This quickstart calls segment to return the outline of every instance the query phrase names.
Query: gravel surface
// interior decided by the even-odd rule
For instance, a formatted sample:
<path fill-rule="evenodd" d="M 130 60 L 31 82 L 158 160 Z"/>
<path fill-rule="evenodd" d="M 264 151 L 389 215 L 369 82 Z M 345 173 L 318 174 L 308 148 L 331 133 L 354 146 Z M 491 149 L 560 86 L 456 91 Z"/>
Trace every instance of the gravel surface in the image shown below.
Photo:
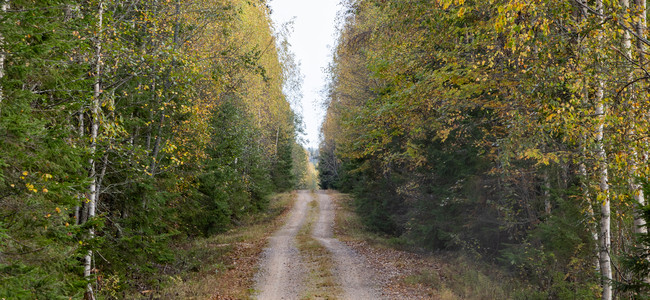
<path fill-rule="evenodd" d="M 269 239 L 269 246 L 263 252 L 259 271 L 255 279 L 256 283 L 255 287 L 257 299 L 297 299 L 304 287 L 305 269 L 302 262 L 299 250 L 297 249 L 295 239 L 296 235 L 305 222 L 308 209 L 308 204 L 311 200 L 311 194 L 307 191 L 299 191 L 297 195 L 296 201 L 290 213 L 286 224 Z"/>
<path fill-rule="evenodd" d="M 317 196 L 319 207 L 319 216 L 314 228 L 312 235 L 316 239 L 331 253 L 335 264 L 333 267 L 332 273 L 337 277 L 338 281 L 344 292 L 343 299 L 348 299 L 352 300 L 361 299 L 381 299 L 381 293 L 375 283 L 376 281 L 373 270 L 366 267 L 370 264 L 365 257 L 361 255 L 354 249 L 350 247 L 333 237 L 332 228 L 334 224 L 335 208 L 329 195 L 323 191 L 318 191 Z"/>
<path fill-rule="evenodd" d="M 369 243 L 363 239 L 352 237 L 343 224 L 337 224 L 334 228 L 335 235 L 340 236 L 346 246 L 357 252 L 365 261 L 364 266 L 370 270 L 368 274 L 373 274 L 373 280 L 380 288 L 382 299 L 458 299 L 454 297 L 441 297 L 438 292 L 439 285 L 424 284 L 407 279 L 425 273 L 440 273 L 440 262 L 431 254 L 420 254 L 408 251 L 402 251 L 379 245 Z M 338 214 L 350 214 L 349 204 L 342 205 L 341 201 L 350 201 L 345 197 L 340 197 L 341 194 L 333 192 L 331 194 L 334 201 L 333 205 Z"/>
<path fill-rule="evenodd" d="M 307 191 L 298 191 L 296 201 L 285 225 L 270 238 L 269 245 L 263 252 L 259 271 L 255 279 L 256 283 L 255 287 L 257 299 L 300 299 L 305 290 L 307 274 L 305 274 L 306 267 L 296 246 L 295 237 L 305 223 L 311 201 L 317 201 L 319 208 L 319 213 L 312 232 L 312 237 L 320 242 L 332 256 L 333 263 L 332 272 L 343 291 L 342 299 L 360 300 L 367 299 L 383 299 L 380 287 L 377 284 L 368 260 L 356 250 L 333 237 L 333 230 L 335 211 L 335 206 L 327 193 L 321 190 L 314 194 Z"/>
<path fill-rule="evenodd" d="M 363 241 L 352 241 L 344 243 L 359 253 L 368 260 L 367 266 L 375 274 L 376 282 L 381 285 L 381 294 L 384 299 L 439 299 L 441 298 L 434 286 L 417 283 L 407 283 L 405 279 L 409 277 L 427 272 L 431 272 L 438 273 L 440 269 L 437 262 L 430 256 L 379 247 L 374 247 Z"/>

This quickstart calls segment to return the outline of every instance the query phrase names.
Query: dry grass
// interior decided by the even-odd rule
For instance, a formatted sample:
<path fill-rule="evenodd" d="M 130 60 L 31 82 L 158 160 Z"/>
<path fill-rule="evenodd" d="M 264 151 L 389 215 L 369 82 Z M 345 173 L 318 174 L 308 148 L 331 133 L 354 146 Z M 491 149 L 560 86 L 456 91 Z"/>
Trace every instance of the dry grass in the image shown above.
<path fill-rule="evenodd" d="M 319 214 L 318 202 L 313 200 L 309 203 L 310 207 L 305 224 L 298 233 L 296 237 L 297 245 L 309 270 L 305 294 L 302 295 L 302 299 L 338 299 L 342 293 L 331 270 L 334 263 L 330 253 L 316 240 L 311 235 L 314 223 Z M 313 196 L 314 199 L 318 197 Z"/>
<path fill-rule="evenodd" d="M 353 199 L 348 195 L 331 192 L 337 208 L 335 231 L 338 238 L 365 255 L 373 262 L 373 267 L 384 280 L 384 293 L 392 298 L 409 299 L 510 299 L 514 288 L 517 284 L 515 280 L 498 271 L 492 266 L 474 261 L 459 253 L 436 254 L 425 253 L 420 249 L 412 249 L 398 238 L 389 238 L 375 234 L 364 229 L 362 222 L 355 212 L 352 203 Z"/>
<path fill-rule="evenodd" d="M 439 270 L 419 270 L 414 274 L 404 278 L 405 283 L 413 285 L 422 285 L 436 288 L 436 296 L 441 299 L 511 299 L 511 295 L 513 280 L 505 276 L 501 272 L 494 270 L 487 270 L 488 266 L 469 260 L 464 256 L 456 254 L 446 254 L 436 258 L 438 262 Z"/>
<path fill-rule="evenodd" d="M 224 233 L 207 238 L 197 239 L 186 245 L 179 246 L 179 256 L 188 264 L 185 268 L 186 272 L 173 276 L 168 276 L 168 283 L 165 289 L 147 296 L 157 299 L 249 299 L 252 293 L 253 278 L 257 271 L 258 258 L 266 245 L 268 237 L 283 224 L 288 211 L 296 197 L 295 193 L 278 194 L 271 200 L 269 212 L 265 214 L 256 216 L 244 225 Z"/>
<path fill-rule="evenodd" d="M 344 241 L 361 241 L 361 240 L 375 244 L 383 244 L 379 241 L 379 237 L 375 234 L 364 229 L 364 227 L 361 220 L 355 212 L 352 204 L 353 200 L 350 195 L 338 193 L 331 191 L 327 191 L 331 198 L 336 209 L 334 231 L 334 233 L 339 240 Z"/>

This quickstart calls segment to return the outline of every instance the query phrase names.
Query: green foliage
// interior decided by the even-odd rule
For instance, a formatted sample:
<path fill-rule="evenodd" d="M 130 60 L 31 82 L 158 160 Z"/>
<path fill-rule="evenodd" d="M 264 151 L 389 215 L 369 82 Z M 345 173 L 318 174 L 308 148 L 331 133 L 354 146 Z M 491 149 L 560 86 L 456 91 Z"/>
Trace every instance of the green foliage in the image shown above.
<path fill-rule="evenodd" d="M 631 200 L 638 192 L 630 179 L 647 176 L 644 154 L 647 150 L 647 120 L 641 117 L 647 109 L 646 83 L 634 80 L 646 71 L 635 62 L 648 60 L 643 49 L 630 49 L 629 55 L 620 51 L 625 32 L 639 20 L 637 3 L 625 9 L 620 2 L 604 2 L 605 19 L 593 13 L 596 2 L 586 2 L 584 9 L 577 2 L 475 1 L 361 1 L 347 1 L 348 10 L 334 55 L 328 89 L 327 113 L 323 126 L 319 168 L 321 188 L 335 188 L 354 194 L 359 214 L 368 228 L 403 239 L 408 243 L 436 250 L 461 250 L 490 261 L 497 261 L 531 281 L 533 298 L 592 298 L 598 295 L 599 274 L 595 271 L 598 219 L 611 217 L 611 229 L 602 229 L 601 236 L 614 234 L 611 256 L 628 253 L 633 242 L 631 226 L 635 204 Z M 643 275 L 615 269 L 616 277 L 639 279 Z M 598 215 L 605 203 L 613 208 L 610 216 Z M 604 140 L 593 134 L 602 123 Z M 609 185 L 605 199 L 604 181 Z"/>
<path fill-rule="evenodd" d="M 224 231 L 247 217 L 266 210 L 270 193 L 294 187 L 296 180 L 292 172 L 292 154 L 295 141 L 296 118 L 282 92 L 285 74 L 273 41 L 267 7 L 240 0 L 176 1 L 164 4 L 157 1 L 70 1 L 66 0 L 8 1 L 9 10 L 0 14 L 1 51 L 5 56 L 0 83 L 0 229 L 0 298 L 81 298 L 89 282 L 99 297 L 119 298 L 130 290 L 157 289 L 164 283 L 163 270 L 175 261 L 169 245 L 176 241 Z M 83 260 L 89 250 L 93 250 L 92 276 L 83 278 Z M 88 220 L 92 183 L 97 183 L 96 216 Z M 282 59 L 289 64 L 291 54 L 282 52 Z"/>
<path fill-rule="evenodd" d="M 222 232 L 227 229 L 233 219 L 237 220 L 248 214 L 266 209 L 267 198 L 271 191 L 270 180 L 265 163 L 258 148 L 251 149 L 250 141 L 255 139 L 256 134 L 248 116 L 236 103 L 236 99 L 228 99 L 219 106 L 219 111 L 215 113 L 211 126 L 219 129 L 220 134 L 213 137 L 207 151 L 209 159 L 199 179 L 199 191 L 203 196 L 197 215 L 189 218 L 197 223 L 204 222 L 199 227 L 204 234 Z"/>
<path fill-rule="evenodd" d="M 594 287 L 598 286 L 598 279 L 592 271 L 595 267 L 597 260 L 592 250 L 595 246 L 586 224 L 575 220 L 580 220 L 582 212 L 573 202 L 557 199 L 559 203 L 557 210 L 547 221 L 530 231 L 524 243 L 507 245 L 501 252 L 500 260 L 503 265 L 509 266 L 512 270 L 528 279 L 533 284 L 543 291 L 546 298 L 571 299 L 590 299 L 594 297 Z"/>
<path fill-rule="evenodd" d="M 628 275 L 618 282 L 616 284 L 620 290 L 626 293 L 631 297 L 635 299 L 650 299 L 650 284 L 647 279 L 650 278 L 650 235 L 647 231 L 646 233 L 638 233 L 634 238 L 634 245 L 632 250 L 626 255 L 621 258 L 621 264 L 624 270 Z M 650 204 L 646 204 L 637 212 L 645 222 L 647 229 L 647 224 L 650 224 Z M 647 181 L 643 183 L 645 193 L 650 192 L 650 185 Z"/>
<path fill-rule="evenodd" d="M 87 282 L 81 278 L 79 227 L 75 226 L 74 211 L 80 191 L 87 181 L 84 166 L 88 158 L 84 148 L 76 146 L 77 137 L 69 128 L 75 125 L 70 116 L 88 99 L 87 93 L 91 89 L 86 75 L 88 64 L 74 55 L 86 47 L 88 43 L 73 36 L 72 31 L 81 31 L 92 17 L 66 19 L 60 7 L 75 5 L 75 1 L 11 1 L 13 11 L 0 15 L 0 34 L 3 38 L 2 51 L 5 56 L 0 84 L 3 88 L 0 104 L 0 171 L 0 298 L 30 298 L 59 299 L 66 295 L 78 295 Z M 59 30 L 65 26 L 68 30 Z"/>
<path fill-rule="evenodd" d="M 318 175 L 314 164 L 310 161 L 310 156 L 314 154 L 307 150 L 301 145 L 296 142 L 293 144 L 292 153 L 292 176 L 295 180 L 294 188 L 303 190 L 306 189 L 314 190 L 318 188 Z"/>
<path fill-rule="evenodd" d="M 338 181 L 339 183 L 339 169 L 340 167 L 333 149 L 331 147 L 327 147 L 323 142 L 319 151 L 318 174 L 319 181 L 319 185 L 321 189 L 335 189 L 339 188 Z"/>
<path fill-rule="evenodd" d="M 274 185 L 278 191 L 287 191 L 295 187 L 297 178 L 292 174 L 293 164 L 293 159 L 292 155 L 293 149 L 293 139 L 284 139 L 280 141 L 278 146 L 277 144 L 277 158 L 272 168 L 271 174 Z"/>

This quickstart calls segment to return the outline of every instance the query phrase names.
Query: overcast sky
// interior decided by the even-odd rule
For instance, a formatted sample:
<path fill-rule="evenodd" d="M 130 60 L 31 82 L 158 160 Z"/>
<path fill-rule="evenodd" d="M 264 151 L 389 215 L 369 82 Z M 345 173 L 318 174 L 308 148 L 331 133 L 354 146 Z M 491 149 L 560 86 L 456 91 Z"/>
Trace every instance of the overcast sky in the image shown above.
<path fill-rule="evenodd" d="M 340 0 L 269 0 L 272 11 L 271 16 L 276 28 L 289 21 L 294 20 L 293 31 L 289 39 L 292 50 L 301 66 L 301 72 L 304 76 L 302 107 L 302 113 L 306 129 L 307 146 L 317 148 L 320 125 L 324 116 L 324 110 L 320 104 L 323 100 L 321 93 L 326 83 L 326 78 L 325 70 L 331 59 L 331 49 L 335 44 L 335 18 L 339 7 Z"/>

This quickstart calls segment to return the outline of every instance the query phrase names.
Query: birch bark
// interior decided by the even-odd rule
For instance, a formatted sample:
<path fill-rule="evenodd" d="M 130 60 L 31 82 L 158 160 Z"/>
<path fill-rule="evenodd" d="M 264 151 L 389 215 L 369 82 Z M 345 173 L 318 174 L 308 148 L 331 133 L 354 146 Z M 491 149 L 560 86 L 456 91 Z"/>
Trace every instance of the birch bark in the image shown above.
<path fill-rule="evenodd" d="M 99 193 L 98 188 L 98 175 L 96 171 L 96 162 L 95 157 L 97 150 L 97 140 L 99 128 L 99 111 L 100 105 L 101 83 L 102 46 L 101 35 L 103 28 L 104 3 L 100 0 L 98 10 L 98 19 L 97 32 L 95 38 L 95 59 L 93 95 L 91 114 L 91 138 L 90 153 L 91 157 L 89 161 L 90 171 L 90 176 L 91 181 L 89 189 L 88 209 L 87 214 L 88 220 L 92 220 L 95 216 L 98 197 Z M 93 256 L 93 251 L 89 249 L 85 258 L 84 269 L 84 277 L 90 279 L 92 274 Z M 89 282 L 84 298 L 95 300 L 92 284 Z M 89 228 L 89 238 L 94 238 L 95 232 L 93 228 Z"/>
<path fill-rule="evenodd" d="M 4 68 L 4 64 L 6 57 L 4 46 L 4 37 L 0 32 L 0 81 L 4 78 L 5 72 Z M 0 6 L 1 11 L 2 9 L 2 14 L 6 14 L 7 11 L 9 7 L 9 1 L 7 0 L 2 0 L 2 4 Z M 1 84 L 0 85 L 0 113 L 1 111 L 1 106 L 4 99 L 3 88 Z"/>
<path fill-rule="evenodd" d="M 606 118 L 606 112 L 604 95 L 605 83 L 603 76 L 603 72 L 602 63 L 598 72 L 595 100 L 595 111 L 597 119 L 596 130 L 596 147 L 598 162 L 599 192 L 597 196 L 596 202 L 600 204 L 601 217 L 600 224 L 599 240 L 600 248 L 600 268 L 602 276 L 602 286 L 603 290 L 602 295 L 603 300 L 612 300 L 612 274 L 610 253 L 611 245 L 611 221 L 610 196 L 608 178 L 607 154 L 604 145 L 604 126 Z M 605 24 L 603 0 L 596 0 L 596 7 L 600 20 L 601 24 Z M 603 29 L 601 29 L 598 35 L 598 46 L 602 46 L 604 39 Z M 598 51 L 603 49 L 595 49 Z"/>
<path fill-rule="evenodd" d="M 636 29 L 638 37 L 645 37 L 646 30 L 647 14 L 646 10 L 647 8 L 646 0 L 635 0 L 635 11 L 639 13 L 636 17 Z M 635 183 L 634 196 L 638 212 L 645 204 L 645 196 L 640 185 Z M 643 234 L 647 233 L 647 225 L 644 219 L 637 213 L 634 220 L 634 227 L 633 231 L 636 233 Z M 645 68 L 645 45 L 641 39 L 637 39 L 636 45 L 639 56 L 638 60 L 640 68 Z M 635 150 L 632 154 L 632 158 L 634 161 L 633 168 L 633 173 L 636 177 L 638 172 L 637 167 L 638 152 Z M 646 99 L 638 99 L 642 101 Z"/>

